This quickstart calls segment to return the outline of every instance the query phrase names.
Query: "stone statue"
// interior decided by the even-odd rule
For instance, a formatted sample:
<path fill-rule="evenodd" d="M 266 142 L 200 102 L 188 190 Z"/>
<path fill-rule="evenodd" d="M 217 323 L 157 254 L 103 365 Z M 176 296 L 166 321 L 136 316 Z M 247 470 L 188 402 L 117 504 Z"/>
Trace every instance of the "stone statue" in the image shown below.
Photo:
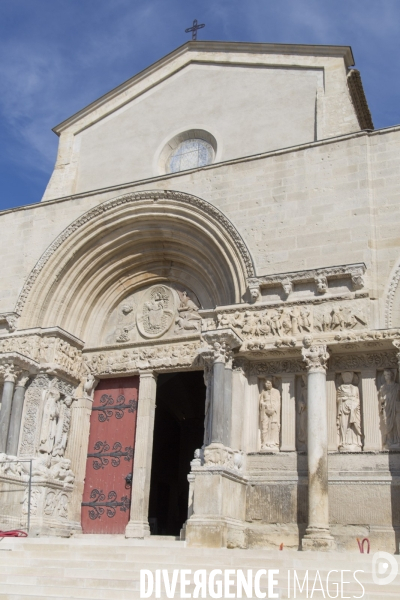
<path fill-rule="evenodd" d="M 178 314 L 176 318 L 176 332 L 189 330 L 199 331 L 201 324 L 202 318 L 199 313 L 199 307 L 191 300 L 186 291 L 179 294 L 180 300 L 180 305 L 178 308 Z"/>
<path fill-rule="evenodd" d="M 262 450 L 270 450 L 279 451 L 280 423 L 280 413 L 281 399 L 279 391 L 277 389 L 273 388 L 271 380 L 267 379 L 264 383 L 262 392 L 261 392 L 259 401 L 260 413 L 261 447 Z"/>
<path fill-rule="evenodd" d="M 40 442 L 39 451 L 44 454 L 51 455 L 53 450 L 57 427 L 57 419 L 59 415 L 59 409 L 58 402 L 60 398 L 60 393 L 54 382 L 44 391 L 44 407 L 40 437 Z"/>
<path fill-rule="evenodd" d="M 306 447 L 307 441 L 307 376 L 302 374 L 301 383 L 301 395 L 298 404 L 297 408 L 298 414 L 298 442 Z"/>
<path fill-rule="evenodd" d="M 383 445 L 388 448 L 393 447 L 398 447 L 400 444 L 400 395 L 399 397 L 400 386 L 395 381 L 395 374 L 392 370 L 388 369 L 383 372 L 384 382 L 380 388 L 378 396 L 381 416 L 382 417 Z"/>
<path fill-rule="evenodd" d="M 57 424 L 53 450 L 52 453 L 53 456 L 58 456 L 63 457 L 66 449 L 67 443 L 71 420 L 71 406 L 74 399 L 70 396 L 66 396 L 63 403 L 60 404 L 59 413 Z"/>
<path fill-rule="evenodd" d="M 339 437 L 339 450 L 352 452 L 361 451 L 361 417 L 359 391 L 358 387 L 352 384 L 354 377 L 354 372 L 345 371 L 341 374 L 343 382 L 338 388 L 337 393 L 337 425 Z"/>

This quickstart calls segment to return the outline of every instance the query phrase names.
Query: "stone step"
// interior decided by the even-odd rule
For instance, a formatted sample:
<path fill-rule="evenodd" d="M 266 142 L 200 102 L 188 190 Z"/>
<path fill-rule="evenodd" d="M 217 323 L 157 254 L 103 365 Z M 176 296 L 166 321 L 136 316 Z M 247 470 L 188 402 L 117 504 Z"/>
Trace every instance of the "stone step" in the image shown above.
<path fill-rule="evenodd" d="M 347 559 L 335 560 L 315 561 L 311 557 L 307 560 L 300 560 L 290 557 L 276 557 L 267 561 L 255 558 L 242 559 L 238 560 L 234 557 L 229 560 L 215 559 L 211 556 L 201 560 L 189 556 L 177 557 L 172 556 L 167 559 L 147 557 L 123 557 L 119 559 L 98 557 L 91 555 L 70 555 L 65 557 L 53 556 L 24 555 L 22 561 L 18 553 L 2 554 L 0 564 L 19 567 L 22 563 L 27 567 L 36 568 L 42 566 L 45 559 L 46 567 L 64 568 L 66 564 L 70 568 L 88 568 L 100 570 L 109 569 L 124 571 L 128 572 L 146 568 L 151 570 L 164 569 L 172 570 L 178 568 L 189 568 L 193 570 L 200 568 L 211 570 L 215 568 L 247 568 L 258 569 L 279 568 L 303 570 L 312 568 L 323 572 L 331 570 L 333 566 L 337 570 L 346 570 L 350 565 L 353 570 L 357 568 L 370 573 L 372 566 L 372 557 L 356 563 Z"/>

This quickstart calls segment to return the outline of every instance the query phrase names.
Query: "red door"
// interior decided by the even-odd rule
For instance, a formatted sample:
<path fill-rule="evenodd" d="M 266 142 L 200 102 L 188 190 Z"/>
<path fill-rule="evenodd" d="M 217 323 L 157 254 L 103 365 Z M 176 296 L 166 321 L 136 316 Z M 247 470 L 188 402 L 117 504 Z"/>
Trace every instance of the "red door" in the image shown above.
<path fill-rule="evenodd" d="M 95 391 L 90 424 L 89 443 L 82 506 L 82 528 L 84 533 L 113 534 L 125 533 L 125 528 L 129 520 L 131 495 L 132 489 L 131 484 L 133 468 L 139 380 L 138 376 L 101 380 Z"/>

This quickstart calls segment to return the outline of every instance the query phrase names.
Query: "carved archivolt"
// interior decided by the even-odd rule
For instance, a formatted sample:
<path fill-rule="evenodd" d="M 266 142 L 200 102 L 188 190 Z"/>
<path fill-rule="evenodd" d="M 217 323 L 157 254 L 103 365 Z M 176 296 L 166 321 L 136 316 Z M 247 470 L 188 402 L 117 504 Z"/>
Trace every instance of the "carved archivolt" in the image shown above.
<path fill-rule="evenodd" d="M 110 306 L 124 291 L 143 285 L 144 280 L 138 281 L 139 273 L 152 274 L 153 282 L 147 274 L 147 283 L 161 283 L 167 279 L 189 285 L 197 296 L 203 294 L 205 301 L 200 303 L 210 306 L 239 302 L 246 289 L 248 277 L 254 276 L 254 268 L 251 256 L 242 238 L 231 222 L 214 206 L 203 200 L 180 192 L 166 191 L 133 192 L 102 203 L 78 218 L 59 235 L 41 257 L 26 281 L 16 305 L 16 312 L 21 314 L 21 327 L 45 325 L 56 317 L 59 325 L 81 337 L 81 328 L 88 319 L 88 315 L 103 309 L 103 302 Z M 35 294 L 35 301 L 27 311 L 22 311 L 31 292 Z M 58 297 L 64 299 L 58 304 Z"/>

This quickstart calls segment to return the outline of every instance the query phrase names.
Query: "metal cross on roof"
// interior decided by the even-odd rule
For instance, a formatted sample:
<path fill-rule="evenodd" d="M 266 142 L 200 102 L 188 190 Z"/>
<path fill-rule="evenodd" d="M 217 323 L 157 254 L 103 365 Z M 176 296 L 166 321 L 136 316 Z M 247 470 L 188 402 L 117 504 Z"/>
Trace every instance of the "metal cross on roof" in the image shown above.
<path fill-rule="evenodd" d="M 197 20 L 195 19 L 193 22 L 193 26 L 185 30 L 186 33 L 192 32 L 192 40 L 197 40 L 197 31 L 200 29 L 205 27 L 205 24 L 201 24 L 199 25 Z"/>

